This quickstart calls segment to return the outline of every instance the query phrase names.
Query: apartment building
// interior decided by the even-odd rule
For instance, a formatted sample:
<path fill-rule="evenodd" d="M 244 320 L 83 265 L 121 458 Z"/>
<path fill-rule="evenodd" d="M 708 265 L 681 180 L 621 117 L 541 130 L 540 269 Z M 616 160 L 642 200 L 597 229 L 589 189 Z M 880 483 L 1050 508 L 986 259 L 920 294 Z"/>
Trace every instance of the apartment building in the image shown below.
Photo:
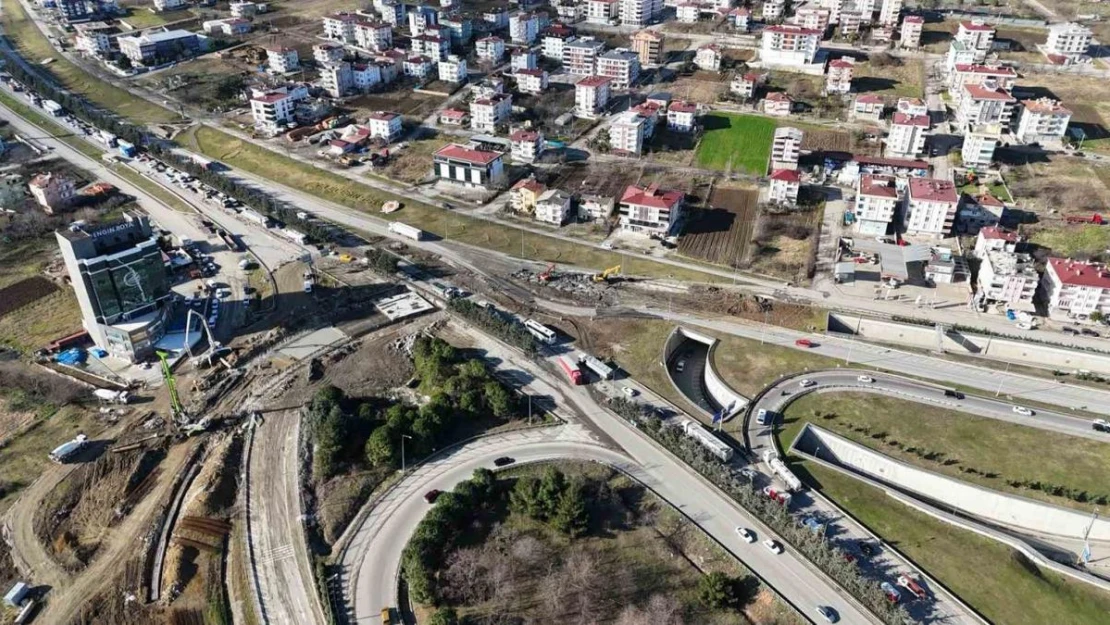
<path fill-rule="evenodd" d="M 825 90 L 826 94 L 847 94 L 851 92 L 852 82 L 854 75 L 854 60 L 849 56 L 829 62 L 826 79 Z"/>
<path fill-rule="evenodd" d="M 727 19 L 730 25 L 735 29 L 743 33 L 747 33 L 751 27 L 751 10 L 745 7 L 731 9 L 727 15 Z"/>
<path fill-rule="evenodd" d="M 440 180 L 463 184 L 467 186 L 479 186 L 486 187 L 501 182 L 504 178 L 503 153 L 495 151 L 481 150 L 472 147 L 456 144 L 451 144 L 440 149 L 433 155 L 433 167 L 435 174 Z"/>
<path fill-rule="evenodd" d="M 544 31 L 542 45 L 542 55 L 546 58 L 562 62 L 564 57 L 564 48 L 567 43 L 575 39 L 573 29 L 559 24 L 550 27 Z"/>
<path fill-rule="evenodd" d="M 643 27 L 652 23 L 654 19 L 663 9 L 663 0 L 620 0 L 619 7 L 619 16 L 621 24 L 625 26 L 634 26 Z"/>
<path fill-rule="evenodd" d="M 930 127 L 930 118 L 926 115 L 911 116 L 897 111 L 892 118 L 889 132 L 886 141 L 886 155 L 895 158 L 913 158 L 923 153 L 925 148 L 926 136 Z"/>
<path fill-rule="evenodd" d="M 513 74 L 520 70 L 536 69 L 538 67 L 537 62 L 537 57 L 535 51 L 528 49 L 518 49 L 513 51 L 510 57 L 510 70 Z"/>
<path fill-rule="evenodd" d="M 529 13 L 518 13 L 509 17 L 509 24 L 510 40 L 514 43 L 524 45 L 532 45 L 536 40 L 539 34 L 539 20 L 536 15 Z"/>
<path fill-rule="evenodd" d="M 331 98 L 340 98 L 350 94 L 354 88 L 354 82 L 352 65 L 346 61 L 335 63 L 319 68 L 319 77 L 317 83 Z"/>
<path fill-rule="evenodd" d="M 473 24 L 470 18 L 459 16 L 446 17 L 442 22 L 442 26 L 446 29 L 452 46 L 456 46 L 463 47 L 469 44 L 473 36 Z"/>
<path fill-rule="evenodd" d="M 1050 60 L 1059 64 L 1068 64 L 1086 56 L 1092 43 L 1093 35 L 1091 30 L 1081 25 L 1074 23 L 1057 23 L 1049 25 L 1047 40 L 1044 46 L 1044 51 Z M 1054 55 L 1060 59 L 1053 59 Z"/>
<path fill-rule="evenodd" d="M 685 194 L 680 191 L 664 190 L 653 184 L 645 188 L 633 185 L 626 188 L 618 203 L 619 224 L 622 230 L 659 237 L 667 237 L 680 217 Z"/>
<path fill-rule="evenodd" d="M 294 113 L 298 103 L 309 98 L 309 93 L 307 88 L 301 85 L 291 87 L 285 87 L 267 92 L 255 93 L 250 100 L 252 116 L 256 128 L 267 135 L 275 135 L 279 133 L 295 121 Z"/>
<path fill-rule="evenodd" d="M 881 5 L 878 23 L 882 26 L 891 27 L 897 26 L 902 6 L 902 0 L 883 0 Z"/>
<path fill-rule="evenodd" d="M 581 37 L 569 42 L 564 45 L 562 62 L 565 70 L 572 75 L 590 76 L 597 73 L 597 59 L 604 52 L 605 46 L 603 42 L 590 37 Z"/>
<path fill-rule="evenodd" d="M 313 46 L 313 59 L 317 65 L 326 65 L 342 61 L 345 57 L 346 52 L 343 45 L 336 43 L 325 42 Z"/>
<path fill-rule="evenodd" d="M 968 127 L 963 136 L 963 142 L 961 148 L 961 156 L 963 164 L 968 167 L 985 168 L 990 166 L 993 162 L 993 156 L 1000 140 L 1002 129 L 998 123 Z"/>
<path fill-rule="evenodd" d="M 1110 316 L 1110 273 L 1104 264 L 1049 257 L 1040 283 L 1051 319 L 1084 321 L 1089 320 L 1091 315 L 1097 312 L 1104 316 Z"/>
<path fill-rule="evenodd" d="M 367 50 L 378 52 L 390 49 L 393 45 L 392 28 L 388 23 L 379 21 L 360 21 L 355 24 L 355 42 L 357 46 Z"/>
<path fill-rule="evenodd" d="M 694 60 L 695 65 L 703 71 L 716 72 L 720 71 L 723 56 L 720 47 L 715 44 L 708 44 L 698 48 Z"/>
<path fill-rule="evenodd" d="M 778 25 L 764 29 L 761 40 L 760 59 L 764 64 L 783 65 L 804 65 L 812 63 L 819 47 L 822 33 L 816 30 L 808 29 L 793 25 Z"/>
<path fill-rule="evenodd" d="M 783 19 L 785 11 L 786 0 L 764 0 L 762 7 L 762 18 L 765 23 L 775 23 Z"/>
<path fill-rule="evenodd" d="M 604 76 L 593 75 L 582 79 L 575 85 L 575 115 L 584 118 L 593 118 L 598 116 L 607 106 L 610 95 L 610 89 L 611 79 Z"/>
<path fill-rule="evenodd" d="M 803 131 L 797 128 L 789 127 L 780 127 L 775 129 L 773 139 L 770 160 L 770 170 L 797 170 L 800 157 L 800 149 L 804 136 Z"/>
<path fill-rule="evenodd" d="M 910 178 L 904 208 L 905 229 L 909 234 L 944 236 L 951 234 L 958 211 L 960 197 L 952 181 L 926 178 Z"/>
<path fill-rule="evenodd" d="M 511 116 L 512 95 L 504 93 L 499 93 L 491 96 L 474 100 L 470 105 L 471 129 L 482 133 L 494 134 L 502 127 L 508 124 Z"/>
<path fill-rule="evenodd" d="M 698 107 L 696 103 L 681 101 L 675 101 L 670 103 L 667 109 L 667 126 L 668 130 L 686 134 L 693 133 L 697 128 L 697 119 Z"/>
<path fill-rule="evenodd" d="M 996 32 L 994 27 L 980 20 L 966 20 L 960 22 L 954 40 L 973 50 L 981 52 L 984 58 L 992 48 Z"/>
<path fill-rule="evenodd" d="M 368 120 L 368 126 L 370 133 L 370 137 L 380 139 L 386 143 L 391 143 L 401 137 L 402 131 L 402 116 L 397 113 L 381 111 L 377 111 L 369 115 Z"/>
<path fill-rule="evenodd" d="M 899 44 L 903 49 L 915 49 L 920 48 L 924 22 L 924 18 L 920 16 L 908 16 L 902 20 Z"/>
<path fill-rule="evenodd" d="M 615 24 L 619 18 L 620 4 L 620 0 L 586 0 L 586 22 L 593 24 L 611 25 Z"/>
<path fill-rule="evenodd" d="M 1017 103 L 1017 99 L 1005 91 L 989 83 L 985 84 L 965 84 L 956 110 L 956 121 L 962 126 L 992 125 L 997 124 L 1005 128 L 1010 126 Z"/>
<path fill-rule="evenodd" d="M 730 93 L 744 100 L 750 100 L 755 98 L 757 89 L 765 80 L 765 75 L 754 73 L 747 73 L 740 75 L 736 75 L 730 83 Z"/>
<path fill-rule="evenodd" d="M 596 66 L 598 75 L 605 76 L 611 78 L 610 89 L 615 90 L 626 90 L 638 80 L 640 71 L 639 56 L 627 49 L 619 48 L 604 53 L 597 57 Z"/>
<path fill-rule="evenodd" d="M 1018 112 L 1017 130 L 1014 135 L 1017 139 L 1027 144 L 1058 141 L 1064 137 L 1072 115 L 1071 111 L 1065 108 L 1059 101 L 1045 97 L 1034 100 L 1027 100 L 1020 103 L 1017 108 Z"/>
<path fill-rule="evenodd" d="M 36 201 L 46 214 L 53 214 L 70 206 L 76 197 L 76 187 L 73 180 L 60 174 L 50 173 L 44 173 L 34 176 L 29 183 L 29 190 Z"/>
<path fill-rule="evenodd" d="M 976 287 L 976 299 L 986 305 L 1001 305 L 1009 309 L 1026 312 L 1033 312 L 1035 308 L 1033 301 L 1041 277 L 1035 267 L 1035 259 L 1029 254 L 997 250 L 988 252 L 981 258 Z"/>
<path fill-rule="evenodd" d="M 769 199 L 773 202 L 792 205 L 796 204 L 799 195 L 801 178 L 799 172 L 795 170 L 785 169 L 773 171 L 770 176 Z"/>
<path fill-rule="evenodd" d="M 294 48 L 283 46 L 267 46 L 265 49 L 267 56 L 267 70 L 272 73 L 283 74 L 298 71 L 300 68 L 298 51 Z"/>
<path fill-rule="evenodd" d="M 572 202 L 572 196 L 564 191 L 556 189 L 550 189 L 541 194 L 537 200 L 534 211 L 534 217 L 536 221 L 553 225 L 560 226 L 567 222 L 571 216 Z"/>
<path fill-rule="evenodd" d="M 509 193 L 509 205 L 511 209 L 517 212 L 528 213 L 534 213 L 539 197 L 547 191 L 546 186 L 532 178 L 522 179 L 515 183 Z"/>
<path fill-rule="evenodd" d="M 770 116 L 781 117 L 788 117 L 793 113 L 794 101 L 786 94 L 782 92 L 771 92 L 762 100 L 762 107 L 765 114 Z"/>
<path fill-rule="evenodd" d="M 631 49 L 639 58 L 641 66 L 652 66 L 662 64 L 664 57 L 664 34 L 655 31 L 645 29 L 636 32 L 631 38 Z"/>
<path fill-rule="evenodd" d="M 466 81 L 468 77 L 468 71 L 466 59 L 455 55 L 450 55 L 438 63 L 438 76 L 441 81 L 457 83 Z"/>
<path fill-rule="evenodd" d="M 505 47 L 504 40 L 495 36 L 490 36 L 478 40 L 475 45 L 476 53 L 479 60 L 485 62 L 496 65 L 501 62 L 505 52 Z"/>
<path fill-rule="evenodd" d="M 1012 90 L 1017 80 L 1017 72 L 1012 68 L 1008 67 L 974 64 L 957 64 L 949 75 L 949 94 L 954 99 L 960 98 L 965 85 L 976 85 L 993 86 L 1008 92 Z"/>
<path fill-rule="evenodd" d="M 547 70 L 537 69 L 531 69 L 529 70 L 519 70 L 514 74 L 517 84 L 517 88 L 521 93 L 534 94 L 540 94 L 548 88 L 549 77 Z"/>
<path fill-rule="evenodd" d="M 875 174 L 862 174 L 857 178 L 856 195 L 854 210 L 858 230 L 861 235 L 881 236 L 886 234 L 900 203 L 899 193 L 895 178 L 891 176 Z"/>
<path fill-rule="evenodd" d="M 855 97 L 850 115 L 853 119 L 862 121 L 881 122 L 885 108 L 885 101 L 883 97 L 875 94 L 862 94 Z"/>
<path fill-rule="evenodd" d="M 109 54 L 112 50 L 112 42 L 107 32 L 111 27 L 88 24 L 77 24 L 75 27 L 76 33 L 74 47 L 78 50 L 94 56 L 103 56 Z"/>
<path fill-rule="evenodd" d="M 185 30 L 168 30 L 148 33 L 137 36 L 124 36 L 117 39 L 121 53 L 129 59 L 132 63 L 140 65 L 152 65 L 194 56 L 200 48 L 200 43 L 196 34 Z"/>
<path fill-rule="evenodd" d="M 334 13 L 336 14 L 327 15 L 322 18 L 325 38 L 352 44 L 357 44 L 356 24 L 363 19 L 358 14 L 349 12 Z"/>
<path fill-rule="evenodd" d="M 431 77 L 435 69 L 436 63 L 434 59 L 423 55 L 417 55 L 406 58 L 403 62 L 403 74 L 418 81 L 422 81 Z"/>
<path fill-rule="evenodd" d="M 965 198 L 958 214 L 955 228 L 956 232 L 963 234 L 977 234 L 984 228 L 997 227 L 1006 212 L 1006 205 L 989 193 L 984 193 L 972 198 Z"/>
<path fill-rule="evenodd" d="M 622 155 L 639 156 L 642 152 L 644 142 L 646 138 L 645 129 L 647 120 L 637 112 L 632 110 L 620 113 L 614 120 L 609 128 L 609 143 L 611 152 Z"/>
<path fill-rule="evenodd" d="M 830 10 L 823 8 L 803 6 L 797 9 L 793 18 L 793 24 L 805 29 L 819 31 L 823 36 L 830 24 Z"/>
<path fill-rule="evenodd" d="M 989 251 L 1001 251 L 1014 252 L 1022 239 L 1016 232 L 1000 227 L 991 227 L 987 226 L 979 230 L 973 250 L 974 257 L 982 259 Z"/>
<path fill-rule="evenodd" d="M 526 162 L 533 162 L 539 158 L 543 151 L 544 142 L 544 138 L 542 133 L 538 131 L 525 129 L 521 129 L 510 134 L 510 138 L 511 155 L 515 161 Z"/>

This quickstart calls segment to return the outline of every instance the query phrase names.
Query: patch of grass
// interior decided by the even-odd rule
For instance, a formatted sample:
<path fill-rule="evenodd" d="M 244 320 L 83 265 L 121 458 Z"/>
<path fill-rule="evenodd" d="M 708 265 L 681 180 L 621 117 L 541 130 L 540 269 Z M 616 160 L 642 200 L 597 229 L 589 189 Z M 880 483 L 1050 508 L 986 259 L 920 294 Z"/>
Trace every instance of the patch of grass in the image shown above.
<path fill-rule="evenodd" d="M 724 113 L 712 113 L 703 117 L 705 132 L 696 151 L 696 161 L 702 167 L 726 171 L 742 170 L 752 174 L 761 175 L 766 172 L 776 123 L 768 118 L 751 115 L 740 115 Z"/>
<path fill-rule="evenodd" d="M 853 87 L 856 92 L 890 96 L 924 98 L 924 65 L 920 60 L 907 58 L 895 65 L 874 66 L 870 61 L 856 63 L 854 71 Z"/>
<path fill-rule="evenodd" d="M 76 298 L 71 288 L 67 287 L 0 318 L 0 342 L 25 352 L 32 352 L 54 339 L 73 333 L 81 329 L 81 317 Z"/>
<path fill-rule="evenodd" d="M 1013 202 L 1013 199 L 1008 191 L 1006 186 L 1000 180 L 986 185 L 986 191 L 996 198 L 1004 202 Z M 973 197 L 979 195 L 983 190 L 983 185 L 976 183 L 969 183 L 958 187 L 960 193 Z"/>
<path fill-rule="evenodd" d="M 961 530 L 891 500 L 881 491 L 821 466 L 800 461 L 801 471 L 811 475 L 810 484 L 835 501 L 886 541 L 892 544 L 948 587 L 956 594 L 995 623 L 1052 623 L 1062 625 L 1089 625 L 1110 623 L 1110 594 L 1102 593 L 1085 584 L 1040 569 L 1006 546 L 968 531 Z"/>
<path fill-rule="evenodd" d="M 42 33 L 31 20 L 19 2 L 5 2 L 0 21 L 6 35 L 20 54 L 30 63 L 37 63 L 46 58 L 55 59 L 45 70 L 54 74 L 65 87 L 84 96 L 97 105 L 139 123 L 165 123 L 177 120 L 177 114 L 133 95 L 73 64 L 57 53 Z"/>
<path fill-rule="evenodd" d="M 1031 241 L 1038 245 L 1050 248 L 1056 256 L 1074 257 L 1083 255 L 1091 256 L 1100 254 L 1110 246 L 1110 229 L 1103 226 L 1090 224 L 1078 226 L 1066 225 L 1038 230 L 1031 237 Z"/>
<path fill-rule="evenodd" d="M 135 7 L 130 10 L 129 15 L 122 19 L 136 29 L 143 29 L 163 25 L 168 23 L 193 18 L 193 11 L 186 10 L 158 13 L 151 11 L 144 7 L 142 8 Z"/>
<path fill-rule="evenodd" d="M 1062 496 L 1053 496 L 1038 490 L 1010 486 L 1006 480 L 1027 480 L 1068 487 L 1076 491 L 1087 491 L 1091 497 L 1110 493 L 1110 487 L 1102 477 L 1110 473 L 1110 445 L 1097 441 L 1040 430 L 901 399 L 865 393 L 838 393 L 803 396 L 786 409 L 781 439 L 787 447 L 807 420 L 904 462 L 995 490 L 1089 511 L 1091 503 L 1079 503 Z M 818 412 L 824 415 L 833 414 L 835 418 L 816 417 Z M 1039 453 L 1044 449 L 1053 449 L 1051 454 Z M 934 453 L 933 461 L 922 457 Z M 1038 457 L 1038 462 L 1028 462 L 1031 457 Z"/>
<path fill-rule="evenodd" d="M 181 138 L 198 152 L 232 166 L 342 205 L 374 215 L 382 219 L 404 221 L 445 239 L 451 239 L 493 251 L 519 256 L 529 259 L 572 264 L 577 266 L 600 269 L 624 263 L 624 271 L 629 274 L 660 277 L 673 276 L 675 280 L 720 282 L 728 279 L 685 268 L 664 265 L 642 258 L 627 258 L 618 254 L 516 229 L 503 224 L 490 222 L 430 206 L 407 197 L 398 197 L 362 184 L 326 170 L 287 157 L 256 145 L 245 142 L 209 126 L 198 126 Z M 383 215 L 377 211 L 384 202 L 396 199 L 404 204 L 403 210 Z"/>
<path fill-rule="evenodd" d="M 58 248 L 52 236 L 20 242 L 6 243 L 0 246 L 0 289 L 26 278 L 39 275 L 44 265 L 49 259 L 52 252 Z"/>
<path fill-rule="evenodd" d="M 12 486 L 0 499 L 0 513 L 6 512 L 22 489 L 36 480 L 50 464 L 48 457 L 49 452 L 65 441 L 70 440 L 78 433 L 93 435 L 97 427 L 93 416 L 77 406 L 66 406 L 49 416 L 39 419 L 31 426 L 0 449 L 0 473 L 4 482 Z"/>

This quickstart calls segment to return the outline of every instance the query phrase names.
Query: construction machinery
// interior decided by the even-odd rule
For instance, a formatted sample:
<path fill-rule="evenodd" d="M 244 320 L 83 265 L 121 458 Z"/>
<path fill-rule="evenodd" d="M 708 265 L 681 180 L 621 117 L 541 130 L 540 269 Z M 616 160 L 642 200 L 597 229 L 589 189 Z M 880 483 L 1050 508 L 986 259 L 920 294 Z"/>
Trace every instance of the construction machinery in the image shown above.
<path fill-rule="evenodd" d="M 555 268 L 555 263 L 550 263 L 544 271 L 537 276 L 541 282 L 546 282 L 550 280 L 552 276 L 553 271 Z"/>
<path fill-rule="evenodd" d="M 185 421 L 187 418 L 184 408 L 180 401 L 176 386 L 176 381 L 171 370 L 168 360 L 168 353 L 158 350 L 156 354 L 160 362 L 162 375 L 170 394 L 172 415 L 175 422 Z"/>
<path fill-rule="evenodd" d="M 593 276 L 593 281 L 598 283 L 603 282 L 608 282 L 610 278 L 619 273 L 621 269 L 621 265 L 617 265 L 609 268 L 600 273 Z"/>

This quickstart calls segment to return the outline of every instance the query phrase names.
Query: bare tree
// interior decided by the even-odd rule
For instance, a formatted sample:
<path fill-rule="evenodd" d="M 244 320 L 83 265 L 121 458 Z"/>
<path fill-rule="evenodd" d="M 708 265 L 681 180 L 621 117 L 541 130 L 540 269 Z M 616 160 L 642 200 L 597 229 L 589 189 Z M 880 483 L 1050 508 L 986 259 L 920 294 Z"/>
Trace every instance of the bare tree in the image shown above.
<path fill-rule="evenodd" d="M 471 605 L 487 601 L 492 591 L 491 586 L 492 580 L 485 566 L 485 557 L 481 548 L 470 548 L 456 550 L 447 558 L 447 567 L 444 573 L 444 593 L 449 597 L 463 604 Z"/>
<path fill-rule="evenodd" d="M 681 604 L 672 596 L 664 594 L 654 594 L 644 606 L 630 606 L 623 610 L 616 621 L 616 625 L 685 625 Z"/>

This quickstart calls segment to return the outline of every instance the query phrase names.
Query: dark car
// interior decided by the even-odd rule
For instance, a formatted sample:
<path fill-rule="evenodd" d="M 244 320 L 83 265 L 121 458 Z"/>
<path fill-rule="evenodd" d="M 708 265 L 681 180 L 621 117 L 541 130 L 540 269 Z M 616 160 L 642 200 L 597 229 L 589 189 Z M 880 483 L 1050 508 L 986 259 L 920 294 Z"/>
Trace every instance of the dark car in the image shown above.
<path fill-rule="evenodd" d="M 515 462 L 514 458 L 508 457 L 500 457 L 494 460 L 495 466 L 500 467 L 506 466 Z"/>
<path fill-rule="evenodd" d="M 1075 335 L 1079 334 L 1079 330 L 1075 328 L 1071 327 L 1063 327 L 1063 332 L 1067 334 Z"/>
<path fill-rule="evenodd" d="M 959 400 L 965 399 L 964 393 L 954 390 L 949 389 L 944 392 L 945 397 L 953 398 Z"/>
<path fill-rule="evenodd" d="M 424 496 L 425 500 L 429 503 L 434 503 L 442 493 L 442 490 L 434 489 L 427 492 Z"/>
<path fill-rule="evenodd" d="M 1084 336 L 1100 337 L 1100 334 L 1096 331 L 1092 329 L 1084 328 L 1080 330 L 1081 334 L 1086 335 Z"/>

